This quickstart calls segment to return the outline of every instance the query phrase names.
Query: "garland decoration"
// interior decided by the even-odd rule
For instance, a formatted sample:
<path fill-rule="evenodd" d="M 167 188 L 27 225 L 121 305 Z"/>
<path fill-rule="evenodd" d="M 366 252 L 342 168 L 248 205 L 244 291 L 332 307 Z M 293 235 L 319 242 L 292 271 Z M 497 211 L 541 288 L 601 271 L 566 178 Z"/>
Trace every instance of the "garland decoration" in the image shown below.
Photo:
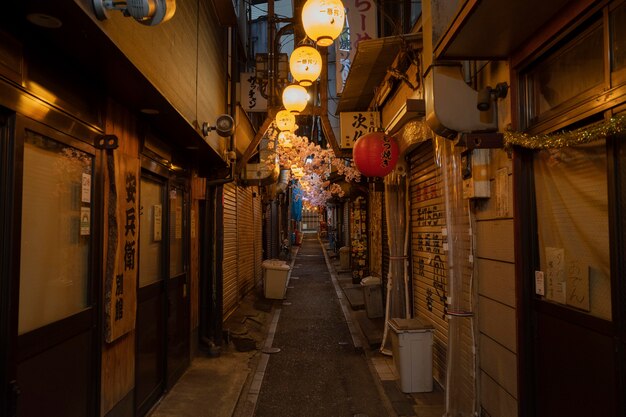
<path fill-rule="evenodd" d="M 588 126 L 569 131 L 558 132 L 547 134 L 530 135 L 526 133 L 507 131 L 504 132 L 504 148 L 509 150 L 513 146 L 518 146 L 530 149 L 549 149 L 569 147 L 585 144 L 601 139 L 605 139 L 609 136 L 621 133 L 626 132 L 626 116 L 620 115 L 598 123 Z"/>

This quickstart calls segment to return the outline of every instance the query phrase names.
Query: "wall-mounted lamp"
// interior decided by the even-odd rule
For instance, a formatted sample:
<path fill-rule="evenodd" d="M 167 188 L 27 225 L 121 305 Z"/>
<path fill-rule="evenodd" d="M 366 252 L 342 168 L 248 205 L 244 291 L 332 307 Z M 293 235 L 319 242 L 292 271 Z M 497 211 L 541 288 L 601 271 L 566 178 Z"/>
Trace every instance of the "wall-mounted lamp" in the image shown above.
<path fill-rule="evenodd" d="M 155 26 L 172 18 L 176 9 L 176 0 L 122 0 L 118 1 L 114 0 L 92 0 L 92 4 L 97 18 L 100 20 L 104 20 L 108 18 L 107 11 L 112 10 L 119 10 L 126 16 L 130 16 L 140 23 L 151 26 Z"/>
<path fill-rule="evenodd" d="M 345 9 L 341 0 L 307 0 L 302 9 L 302 22 L 306 35 L 315 41 L 318 46 L 330 46 L 336 38 L 340 35 L 344 25 L 345 15 Z"/>
<path fill-rule="evenodd" d="M 305 87 L 297 84 L 292 84 L 284 88 L 282 95 L 282 99 L 285 109 L 295 114 L 299 113 L 305 109 L 309 99 L 309 95 Z"/>
<path fill-rule="evenodd" d="M 215 126 L 210 126 L 206 121 L 202 125 L 202 132 L 205 137 L 212 131 L 215 130 L 219 136 L 224 137 L 228 137 L 233 135 L 235 131 L 235 125 L 234 120 L 229 114 L 223 114 L 218 117 L 216 121 Z"/>
<path fill-rule="evenodd" d="M 293 50 L 289 60 L 289 69 L 294 79 L 302 86 L 307 87 L 312 85 L 315 80 L 320 76 L 322 67 L 321 65 L 322 59 L 320 52 L 312 46 L 306 45 L 302 45 Z"/>
<path fill-rule="evenodd" d="M 506 82 L 502 82 L 497 84 L 495 88 L 488 86 L 478 91 L 477 100 L 477 109 L 480 111 L 487 111 L 491 108 L 491 104 L 492 100 L 506 98 L 509 86 Z"/>

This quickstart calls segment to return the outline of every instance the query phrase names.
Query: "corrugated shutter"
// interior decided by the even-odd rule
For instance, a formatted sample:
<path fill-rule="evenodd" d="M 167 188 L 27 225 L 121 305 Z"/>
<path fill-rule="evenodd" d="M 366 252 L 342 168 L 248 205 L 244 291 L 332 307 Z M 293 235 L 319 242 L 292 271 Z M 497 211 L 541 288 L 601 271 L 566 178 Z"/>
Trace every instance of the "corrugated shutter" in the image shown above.
<path fill-rule="evenodd" d="M 254 236 L 253 240 L 254 244 L 254 256 L 255 264 L 254 262 L 255 277 L 254 284 L 257 289 L 262 289 L 262 271 L 263 249 L 263 206 L 258 187 L 255 187 L 253 192 L 257 193 L 253 200 L 254 226 Z"/>
<path fill-rule="evenodd" d="M 237 281 L 238 277 L 238 261 L 237 248 L 238 244 L 237 229 L 237 186 L 233 183 L 226 183 L 223 188 L 223 226 L 224 230 L 223 251 L 223 306 L 224 318 L 225 320 L 236 307 L 238 302 L 238 285 Z"/>
<path fill-rule="evenodd" d="M 383 191 L 381 200 L 382 210 L 382 215 L 383 217 L 381 230 L 382 240 L 382 277 L 383 289 L 387 289 L 387 278 L 389 270 L 390 256 L 390 251 L 388 237 L 388 228 L 386 218 L 386 213 L 385 194 Z M 384 291 L 383 296 L 386 301 L 386 291 Z"/>
<path fill-rule="evenodd" d="M 382 200 L 383 192 L 375 191 L 369 193 L 368 225 L 369 223 L 368 231 L 370 260 L 369 265 L 369 274 L 378 277 L 382 277 L 382 226 L 384 213 L 382 210 Z"/>
<path fill-rule="evenodd" d="M 350 247 L 350 202 L 345 200 L 343 207 L 343 246 Z"/>
<path fill-rule="evenodd" d="M 445 315 L 445 306 L 447 283 L 447 258 L 443 248 L 443 240 L 442 229 L 445 225 L 445 208 L 441 170 L 434 164 L 434 155 L 432 143 L 428 141 L 419 146 L 410 156 L 410 194 L 411 216 L 411 251 L 414 315 L 426 319 L 434 325 L 433 365 L 433 377 L 444 386 L 446 378 L 446 358 L 448 338 L 448 325 Z"/>
<path fill-rule="evenodd" d="M 238 210 L 237 214 L 238 240 L 238 291 L 240 299 L 244 297 L 254 286 L 254 259 L 254 213 L 253 208 L 252 187 L 243 188 L 239 186 L 237 194 L 237 206 Z"/>

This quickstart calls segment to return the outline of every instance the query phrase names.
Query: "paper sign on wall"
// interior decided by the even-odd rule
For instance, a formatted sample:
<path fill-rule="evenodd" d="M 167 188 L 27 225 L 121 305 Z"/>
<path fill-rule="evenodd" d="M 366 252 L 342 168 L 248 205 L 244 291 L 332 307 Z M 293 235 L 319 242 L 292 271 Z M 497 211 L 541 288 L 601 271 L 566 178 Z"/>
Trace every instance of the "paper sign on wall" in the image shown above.
<path fill-rule="evenodd" d="M 153 220 L 153 241 L 162 241 L 162 205 L 154 205 L 153 208 L 154 213 Z"/>
<path fill-rule="evenodd" d="M 190 214 L 190 234 L 192 239 L 194 239 L 196 236 L 196 231 L 195 229 L 196 227 L 195 210 L 191 209 Z"/>
<path fill-rule="evenodd" d="M 566 279 L 567 285 L 567 304 L 586 311 L 590 311 L 589 288 L 589 283 L 590 267 L 576 260 L 567 263 L 567 275 Z"/>
<path fill-rule="evenodd" d="M 81 207 L 80 218 L 80 234 L 81 236 L 85 236 L 90 235 L 90 224 L 91 218 L 90 220 L 91 211 L 90 207 Z"/>
<path fill-rule="evenodd" d="M 81 201 L 84 203 L 90 203 L 91 201 L 91 175 L 89 174 L 84 173 L 82 174 L 81 189 Z"/>
<path fill-rule="evenodd" d="M 556 301 L 562 303 L 566 303 L 565 284 L 565 263 L 564 261 L 565 253 L 563 248 L 545 247 L 546 263 L 546 297 L 550 300 Z"/>
<path fill-rule="evenodd" d="M 545 296 L 545 292 L 544 275 L 543 271 L 535 271 L 535 292 L 536 294 L 541 296 Z"/>

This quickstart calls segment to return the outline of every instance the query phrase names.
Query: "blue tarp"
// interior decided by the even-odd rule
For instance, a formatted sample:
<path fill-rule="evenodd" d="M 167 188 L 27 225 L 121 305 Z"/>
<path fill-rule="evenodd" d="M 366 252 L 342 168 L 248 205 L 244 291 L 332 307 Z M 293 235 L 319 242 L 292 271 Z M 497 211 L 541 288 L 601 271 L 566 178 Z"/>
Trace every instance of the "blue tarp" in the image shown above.
<path fill-rule="evenodd" d="M 301 221 L 302 217 L 302 210 L 303 204 L 302 197 L 303 199 L 302 191 L 297 181 L 292 188 L 292 199 L 291 218 L 296 221 Z"/>

